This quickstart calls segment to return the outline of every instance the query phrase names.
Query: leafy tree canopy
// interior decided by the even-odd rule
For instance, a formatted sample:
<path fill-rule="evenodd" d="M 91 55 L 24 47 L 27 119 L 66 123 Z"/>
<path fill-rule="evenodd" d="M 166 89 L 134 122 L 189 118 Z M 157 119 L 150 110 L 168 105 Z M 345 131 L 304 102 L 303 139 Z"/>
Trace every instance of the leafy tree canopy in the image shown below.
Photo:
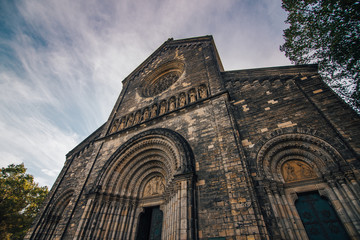
<path fill-rule="evenodd" d="M 12 164 L 5 168 L 1 168 L 0 177 L 0 239 L 23 239 L 26 233 L 39 210 L 40 205 L 44 200 L 48 192 L 48 187 L 39 187 L 37 183 L 34 183 L 33 175 L 26 174 L 26 169 L 23 164 L 16 165 Z"/>
<path fill-rule="evenodd" d="M 355 108 L 360 109 L 360 88 L 359 84 L 360 56 L 360 1 L 352 0 L 283 0 L 282 7 L 289 13 L 286 22 L 291 25 L 284 32 L 285 43 L 280 48 L 293 63 L 297 64 L 318 63 L 320 72 L 327 79 L 330 86 Z"/>

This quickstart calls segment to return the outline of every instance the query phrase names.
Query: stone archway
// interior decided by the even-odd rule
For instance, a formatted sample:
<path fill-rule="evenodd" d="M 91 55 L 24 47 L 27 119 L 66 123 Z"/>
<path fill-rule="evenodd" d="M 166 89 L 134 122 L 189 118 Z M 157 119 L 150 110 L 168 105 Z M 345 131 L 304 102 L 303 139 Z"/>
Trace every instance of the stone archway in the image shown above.
<path fill-rule="evenodd" d="M 162 239 L 195 239 L 194 188 L 194 178 L 193 155 L 191 149 L 182 136 L 170 130 L 164 129 L 153 129 L 140 134 L 134 137 L 121 146 L 111 157 L 103 168 L 94 187 L 94 193 L 90 195 L 76 234 L 77 239 L 87 239 L 91 238 L 106 239 L 134 239 L 139 225 L 140 214 L 150 207 L 159 206 L 163 214 Z"/>
<path fill-rule="evenodd" d="M 74 193 L 75 192 L 71 189 L 61 194 L 54 202 L 54 204 L 47 209 L 34 230 L 32 235 L 30 239 L 59 239 L 63 233 L 59 228 L 60 225 L 64 224 L 64 213 L 66 213 Z"/>
<path fill-rule="evenodd" d="M 326 197 L 334 208 L 341 221 L 345 227 L 350 237 L 358 237 L 360 230 L 360 211 L 359 200 L 358 181 L 352 177 L 351 168 L 336 149 L 322 139 L 305 134 L 294 133 L 292 134 L 285 134 L 277 136 L 265 142 L 258 152 L 256 160 L 256 182 L 262 190 L 263 194 L 260 195 L 264 203 L 262 209 L 264 216 L 269 219 L 277 219 L 276 223 L 269 227 L 272 233 L 274 238 L 289 239 L 308 239 L 308 233 L 306 233 L 304 226 L 295 206 L 295 202 L 299 194 L 310 192 L 316 192 L 321 195 Z M 347 169 L 346 173 L 343 169 Z"/>

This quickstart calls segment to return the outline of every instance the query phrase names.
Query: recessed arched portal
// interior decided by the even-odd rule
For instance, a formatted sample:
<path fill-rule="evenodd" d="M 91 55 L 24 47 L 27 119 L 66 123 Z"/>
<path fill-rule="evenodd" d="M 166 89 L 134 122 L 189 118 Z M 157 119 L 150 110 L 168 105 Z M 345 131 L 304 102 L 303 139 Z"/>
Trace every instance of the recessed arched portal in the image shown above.
<path fill-rule="evenodd" d="M 159 237 L 159 229 L 161 229 L 161 239 L 194 239 L 195 234 L 194 193 L 194 161 L 192 151 L 183 137 L 176 132 L 166 129 L 154 129 L 142 133 L 134 137 L 122 145 L 111 157 L 104 166 L 93 188 L 93 194 L 89 194 L 86 207 L 76 234 L 76 239 L 139 239 L 139 228 L 144 227 L 145 231 L 141 233 L 147 237 L 152 236 Z M 161 219 L 161 224 L 152 225 L 150 220 Z"/>
<path fill-rule="evenodd" d="M 317 225 L 311 225 L 306 218 L 310 216 L 304 212 L 311 212 L 315 214 L 321 204 L 329 213 L 333 208 L 333 222 L 345 227 L 341 230 L 341 235 L 356 239 L 360 230 L 360 207 L 358 201 L 353 200 L 360 198 L 357 181 L 352 178 L 351 168 L 341 155 L 331 144 L 320 138 L 306 134 L 292 133 L 277 136 L 270 139 L 261 146 L 257 155 L 256 166 L 256 180 L 258 185 L 262 187 L 261 200 L 267 204 L 262 204 L 262 211 L 266 219 L 276 219 L 276 223 L 268 223 L 267 225 L 274 238 L 289 239 L 320 239 L 316 233 L 329 219 L 318 217 L 316 221 L 322 221 Z M 310 210 L 312 206 L 306 203 L 312 203 L 320 205 Z"/>

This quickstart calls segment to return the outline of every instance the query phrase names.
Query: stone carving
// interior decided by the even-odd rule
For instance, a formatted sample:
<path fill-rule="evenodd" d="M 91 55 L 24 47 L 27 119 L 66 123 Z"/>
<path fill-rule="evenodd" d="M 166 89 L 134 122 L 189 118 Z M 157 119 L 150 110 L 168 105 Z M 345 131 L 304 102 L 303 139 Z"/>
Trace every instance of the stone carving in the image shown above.
<path fill-rule="evenodd" d="M 151 113 L 151 118 L 153 118 L 157 116 L 157 105 L 156 104 L 152 106 Z"/>
<path fill-rule="evenodd" d="M 119 121 L 120 123 L 119 119 L 116 119 L 114 122 L 114 123 L 111 129 L 110 133 L 112 133 L 116 132 L 117 129 L 119 125 Z"/>
<path fill-rule="evenodd" d="M 132 125 L 134 118 L 132 114 L 128 117 L 128 120 L 126 126 L 127 127 L 133 126 Z"/>
<path fill-rule="evenodd" d="M 141 117 L 141 113 L 139 110 L 135 115 L 134 121 L 134 125 L 140 122 Z"/>
<path fill-rule="evenodd" d="M 139 110 L 135 113 L 132 113 L 127 116 L 123 117 L 119 121 L 119 119 L 115 120 L 110 130 L 110 134 L 124 129 L 140 123 L 149 119 L 149 118 L 153 118 L 159 115 L 162 115 L 169 111 L 174 111 L 177 107 L 184 107 L 188 103 L 187 100 L 191 103 L 197 101 L 197 91 L 199 94 L 199 98 L 204 98 L 208 97 L 206 85 L 202 85 L 197 88 L 194 88 L 189 91 L 188 100 L 185 93 L 179 94 L 178 105 L 174 96 L 167 100 L 162 100 L 158 108 L 157 104 L 152 105 L 152 107 L 146 107 L 143 111 Z"/>
<path fill-rule="evenodd" d="M 315 171 L 318 176 L 319 176 L 317 171 L 323 175 L 328 173 L 323 166 L 325 166 L 329 169 L 336 169 L 335 158 L 338 161 L 344 161 L 342 157 L 337 153 L 333 147 L 323 140 L 317 137 L 308 134 L 304 134 L 305 131 L 311 132 L 305 129 L 292 129 L 291 131 L 300 131 L 303 133 L 275 133 L 280 135 L 273 137 L 269 136 L 270 139 L 264 144 L 262 146 L 258 152 L 257 159 L 257 166 L 260 166 L 258 174 L 272 180 L 283 181 L 287 179 L 284 175 L 283 164 L 290 160 L 295 160 L 302 161 L 306 163 L 313 163 L 310 167 L 317 167 Z M 291 173 L 291 168 L 287 170 Z"/>
<path fill-rule="evenodd" d="M 121 130 L 125 128 L 125 120 L 124 116 L 121 120 L 120 127 L 119 125 L 119 130 Z"/>
<path fill-rule="evenodd" d="M 302 161 L 296 160 L 292 160 L 285 162 L 282 166 L 282 174 L 285 181 L 286 182 L 292 182 L 304 180 L 317 178 L 317 176 L 314 170 L 306 163 Z"/>
<path fill-rule="evenodd" d="M 196 93 L 194 89 L 191 89 L 189 93 L 190 104 L 191 103 L 192 103 L 196 101 Z"/>
<path fill-rule="evenodd" d="M 162 101 L 160 107 L 160 115 L 164 114 L 166 111 L 166 101 Z"/>
<path fill-rule="evenodd" d="M 170 100 L 169 107 L 169 111 L 171 111 L 175 110 L 176 106 L 175 98 L 173 96 Z"/>
<path fill-rule="evenodd" d="M 186 102 L 186 98 L 184 93 L 183 92 L 180 96 L 179 101 L 179 107 L 181 107 L 185 106 Z"/>
<path fill-rule="evenodd" d="M 142 120 L 144 121 L 148 120 L 149 116 L 149 109 L 147 108 L 146 107 L 143 113 L 143 117 Z"/>
<path fill-rule="evenodd" d="M 293 166 L 289 163 L 288 163 L 283 166 L 283 174 L 285 181 L 295 181 L 293 180 L 297 179 L 297 175 L 296 177 L 294 166 Z"/>
<path fill-rule="evenodd" d="M 178 227 L 174 231 L 174 235 L 176 239 L 181 239 L 180 234 L 175 236 L 175 232 L 180 232 L 180 226 L 181 220 L 186 219 L 190 222 L 194 222 L 192 213 L 190 212 L 194 206 L 195 197 L 192 188 L 192 181 L 195 177 L 195 172 L 193 168 L 186 175 L 186 179 L 176 176 L 176 169 L 177 165 L 188 165 L 193 167 L 193 160 L 190 146 L 186 144 L 186 140 L 180 135 L 169 129 L 151 129 L 137 134 L 121 145 L 118 151 L 115 152 L 107 163 L 99 172 L 104 174 L 99 176 L 98 181 L 93 185 L 93 189 L 101 189 L 98 191 L 90 191 L 97 194 L 88 194 L 87 207 L 84 209 L 83 216 L 90 216 L 76 227 L 85 234 L 78 235 L 78 239 L 88 239 L 92 233 L 99 233 L 100 239 L 114 239 L 109 235 L 100 235 L 105 231 L 114 235 L 118 235 L 122 230 L 126 237 L 120 239 L 128 239 L 127 236 L 134 234 L 134 230 L 138 229 L 136 221 L 132 225 L 132 220 L 136 219 L 139 215 L 139 211 L 146 204 L 156 204 L 162 206 L 168 223 L 177 223 L 173 225 Z M 130 224 L 123 224 L 123 229 L 112 229 L 117 219 Z M 99 214 L 110 221 L 104 221 L 106 227 L 99 226 Z M 186 213 L 186 218 L 180 214 L 179 209 L 187 210 L 180 213 Z M 196 239 L 190 236 L 185 239 Z M 175 188 L 181 184 L 181 189 Z M 149 161 L 144 159 L 155 159 Z"/>
<path fill-rule="evenodd" d="M 164 185 L 164 181 L 162 177 L 158 176 L 149 180 L 149 181 L 145 186 L 143 196 L 146 197 L 160 195 L 164 193 L 165 186 Z"/>
<path fill-rule="evenodd" d="M 199 94 L 200 98 L 207 98 L 207 91 L 205 86 L 203 85 L 199 87 Z"/>

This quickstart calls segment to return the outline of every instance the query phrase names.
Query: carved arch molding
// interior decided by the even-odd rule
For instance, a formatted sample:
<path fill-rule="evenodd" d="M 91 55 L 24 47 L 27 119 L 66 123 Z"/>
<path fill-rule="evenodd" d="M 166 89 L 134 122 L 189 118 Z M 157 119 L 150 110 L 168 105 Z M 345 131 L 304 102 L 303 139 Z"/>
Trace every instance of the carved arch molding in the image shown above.
<path fill-rule="evenodd" d="M 62 236 L 63 232 L 61 225 L 63 225 L 65 220 L 64 215 L 69 212 L 69 208 L 70 202 L 74 194 L 74 192 L 71 188 L 63 193 L 56 199 L 55 199 L 53 204 L 47 207 L 38 222 L 35 226 L 34 230 L 29 232 L 32 235 L 27 237 L 30 239 L 44 240 L 47 239 L 58 239 Z"/>
<path fill-rule="evenodd" d="M 335 209 L 350 237 L 357 239 L 360 234 L 360 190 L 358 180 L 354 177 L 354 173 L 349 163 L 344 160 L 339 152 L 332 145 L 320 138 L 305 134 L 292 133 L 280 135 L 268 140 L 260 149 L 257 155 L 255 170 L 257 175 L 254 179 L 256 183 L 262 191 L 258 192 L 261 209 L 266 219 L 268 229 L 273 238 L 290 239 L 309 239 L 305 230 L 300 217 L 296 209 L 295 204 L 298 194 L 309 192 L 315 192 L 327 198 L 330 203 Z M 276 224 L 272 221 L 276 218 Z"/>
<path fill-rule="evenodd" d="M 141 214 L 146 207 L 160 206 L 163 213 L 162 239 L 195 239 L 194 188 L 194 176 L 193 155 L 190 147 L 182 136 L 170 130 L 164 129 L 153 129 L 140 134 L 134 137 L 121 146 L 111 157 L 103 168 L 94 186 L 92 193 L 88 195 L 87 203 L 74 239 L 135 239 Z"/>

